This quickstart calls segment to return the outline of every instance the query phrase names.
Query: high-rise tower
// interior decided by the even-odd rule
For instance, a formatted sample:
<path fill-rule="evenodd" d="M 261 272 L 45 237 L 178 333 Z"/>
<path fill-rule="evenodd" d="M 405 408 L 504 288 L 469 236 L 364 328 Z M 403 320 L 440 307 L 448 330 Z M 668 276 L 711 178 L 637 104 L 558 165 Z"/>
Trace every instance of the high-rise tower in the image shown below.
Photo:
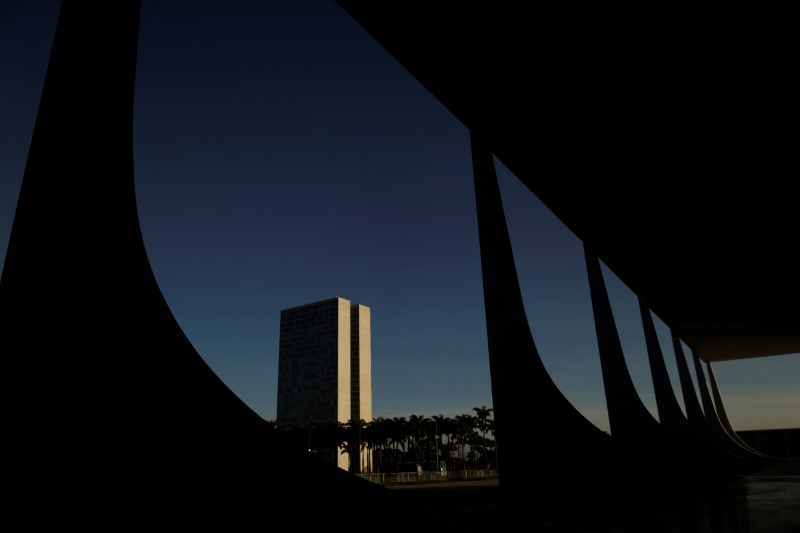
<path fill-rule="evenodd" d="M 310 427 L 316 423 L 336 421 L 342 423 L 361 420 L 371 421 L 372 414 L 370 308 L 339 297 L 282 310 L 280 328 L 277 421 L 278 426 Z M 352 470 L 358 472 L 368 470 L 368 458 L 364 451 Z M 333 450 L 338 466 L 348 469 L 349 457 Z"/>

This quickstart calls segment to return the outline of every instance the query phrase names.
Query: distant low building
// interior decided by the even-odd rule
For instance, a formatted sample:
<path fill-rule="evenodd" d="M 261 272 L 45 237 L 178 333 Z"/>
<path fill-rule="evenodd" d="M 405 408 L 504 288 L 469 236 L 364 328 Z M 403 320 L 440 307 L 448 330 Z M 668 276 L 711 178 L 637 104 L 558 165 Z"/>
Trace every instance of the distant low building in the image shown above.
<path fill-rule="evenodd" d="M 800 458 L 800 428 L 789 428 L 787 429 L 776 429 L 754 430 L 737 431 L 737 435 L 746 443 L 751 447 L 765 454 L 773 457 Z"/>

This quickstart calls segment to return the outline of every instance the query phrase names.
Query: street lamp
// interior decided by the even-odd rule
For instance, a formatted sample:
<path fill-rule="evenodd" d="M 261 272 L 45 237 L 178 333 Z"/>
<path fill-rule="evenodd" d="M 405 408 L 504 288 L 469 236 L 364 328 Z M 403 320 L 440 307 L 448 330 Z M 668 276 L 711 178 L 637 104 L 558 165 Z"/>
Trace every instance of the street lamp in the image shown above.
<path fill-rule="evenodd" d="M 311 452 L 312 452 L 311 445 L 311 433 L 312 431 L 315 427 L 317 427 L 312 425 L 309 429 L 308 432 L 308 451 Z"/>
<path fill-rule="evenodd" d="M 441 472 L 439 460 L 439 454 L 438 423 L 439 422 L 435 421 L 435 438 L 436 460 L 436 464 L 437 480 Z"/>

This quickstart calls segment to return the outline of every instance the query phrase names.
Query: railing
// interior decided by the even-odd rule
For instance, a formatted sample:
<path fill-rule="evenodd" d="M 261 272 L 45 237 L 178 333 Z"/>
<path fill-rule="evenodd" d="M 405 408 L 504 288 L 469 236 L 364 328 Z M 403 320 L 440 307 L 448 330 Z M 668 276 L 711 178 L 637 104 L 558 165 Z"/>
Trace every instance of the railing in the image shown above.
<path fill-rule="evenodd" d="M 358 476 L 374 483 L 385 485 L 392 484 L 427 482 L 454 481 L 472 479 L 481 479 L 497 477 L 497 469 L 474 469 L 472 470 L 463 470 L 444 472 L 424 472 L 420 474 L 413 472 L 389 473 L 358 474 Z"/>

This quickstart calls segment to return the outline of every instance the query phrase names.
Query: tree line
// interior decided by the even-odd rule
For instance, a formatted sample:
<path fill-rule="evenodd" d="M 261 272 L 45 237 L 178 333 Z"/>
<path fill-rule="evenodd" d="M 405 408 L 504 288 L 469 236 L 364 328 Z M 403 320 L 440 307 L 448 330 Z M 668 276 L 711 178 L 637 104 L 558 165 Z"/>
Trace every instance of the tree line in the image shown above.
<path fill-rule="evenodd" d="M 346 454 L 350 457 L 350 471 L 354 473 L 391 472 L 401 463 L 433 463 L 438 460 L 446 462 L 448 470 L 457 470 L 481 468 L 497 468 L 497 446 L 494 429 L 493 409 L 482 406 L 472 408 L 473 413 L 448 417 L 440 414 L 429 417 L 415 414 L 390 418 L 378 417 L 369 421 L 352 419 L 346 422 L 320 421 L 303 426 L 278 426 L 274 420 L 268 421 L 275 429 L 284 433 L 297 446 L 335 462 L 335 453 Z M 362 469 L 358 461 L 352 459 L 359 456 L 358 450 L 369 450 L 368 460 Z"/>

